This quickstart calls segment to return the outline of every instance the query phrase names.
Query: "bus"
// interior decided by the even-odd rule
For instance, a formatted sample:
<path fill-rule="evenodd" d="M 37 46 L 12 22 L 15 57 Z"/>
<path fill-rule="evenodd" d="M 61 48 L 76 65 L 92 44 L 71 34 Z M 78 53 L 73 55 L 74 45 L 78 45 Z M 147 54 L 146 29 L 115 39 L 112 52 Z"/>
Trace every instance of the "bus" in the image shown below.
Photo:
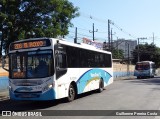
<path fill-rule="evenodd" d="M 151 61 L 140 61 L 142 62 L 137 62 L 135 67 L 134 76 L 137 76 L 137 79 L 146 77 L 150 77 L 153 78 L 156 74 L 156 70 L 155 63 Z"/>
<path fill-rule="evenodd" d="M 10 44 L 9 49 L 9 91 L 10 99 L 15 100 L 52 100 L 56 99 L 65 98 L 69 101 L 73 101 L 77 95 L 90 91 L 95 90 L 102 92 L 105 87 L 113 82 L 112 56 L 111 52 L 101 50 L 89 45 L 85 45 L 81 43 L 80 44 L 68 42 L 62 39 L 50 38 L 30 38 L 32 39 L 27 39 L 14 42 Z"/>

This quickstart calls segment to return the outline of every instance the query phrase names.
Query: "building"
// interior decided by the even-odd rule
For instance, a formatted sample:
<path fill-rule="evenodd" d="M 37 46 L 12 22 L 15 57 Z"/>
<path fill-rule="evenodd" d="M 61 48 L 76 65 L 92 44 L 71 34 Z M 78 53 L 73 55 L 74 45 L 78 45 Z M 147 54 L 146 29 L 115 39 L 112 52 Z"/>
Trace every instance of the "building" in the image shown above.
<path fill-rule="evenodd" d="M 123 51 L 124 58 L 128 58 L 128 55 L 130 59 L 131 58 L 133 57 L 132 53 L 135 48 L 137 45 L 137 40 L 132 40 L 118 39 L 118 40 L 113 42 L 113 46 L 115 49 L 119 49 Z M 129 50 L 128 48 L 129 46 Z M 129 55 L 128 53 L 129 51 Z"/>

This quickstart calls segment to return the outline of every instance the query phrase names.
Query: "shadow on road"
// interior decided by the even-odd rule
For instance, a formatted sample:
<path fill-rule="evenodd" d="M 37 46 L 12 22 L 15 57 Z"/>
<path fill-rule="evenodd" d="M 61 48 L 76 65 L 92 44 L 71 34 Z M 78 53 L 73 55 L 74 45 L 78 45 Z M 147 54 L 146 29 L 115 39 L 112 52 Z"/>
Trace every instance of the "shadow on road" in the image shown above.
<path fill-rule="evenodd" d="M 139 79 L 135 79 L 129 81 L 131 82 L 140 84 L 143 83 L 144 83 L 148 85 L 160 85 L 160 77 L 156 77 L 154 78 Z"/>
<path fill-rule="evenodd" d="M 62 98 L 64 99 L 60 99 L 51 101 L 19 101 L 9 100 L 11 99 L 0 101 L 0 114 L 2 114 L 2 111 L 27 111 L 44 109 L 59 105 L 59 104 L 68 103 L 70 103 L 65 99 L 67 98 Z M 92 92 L 88 92 L 83 94 L 78 95 L 77 98 L 78 99 L 88 96 L 92 95 L 93 94 L 98 92 L 94 91 L 90 91 Z"/>

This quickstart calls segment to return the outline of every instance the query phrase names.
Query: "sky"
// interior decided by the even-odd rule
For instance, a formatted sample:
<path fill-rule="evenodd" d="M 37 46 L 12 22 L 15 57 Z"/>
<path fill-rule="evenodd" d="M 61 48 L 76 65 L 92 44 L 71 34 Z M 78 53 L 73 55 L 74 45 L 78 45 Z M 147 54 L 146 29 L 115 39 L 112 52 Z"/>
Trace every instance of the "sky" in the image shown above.
<path fill-rule="evenodd" d="M 93 31 L 93 22 L 94 24 L 95 31 L 98 29 L 98 32 L 95 32 L 95 40 L 96 38 L 97 42 L 101 42 L 108 41 L 108 19 L 111 20 L 112 24 L 110 26 L 112 30 L 113 36 L 113 40 L 117 40 L 117 38 L 122 38 L 126 39 L 137 40 L 137 38 L 143 38 L 141 37 L 148 38 L 144 40 L 140 40 L 140 43 L 152 43 L 153 41 L 153 35 L 154 37 L 154 44 L 156 44 L 156 46 L 160 47 L 160 0 L 68 0 L 73 3 L 73 5 L 79 8 L 79 10 L 80 16 L 75 18 L 71 21 L 73 23 L 74 27 L 70 28 L 69 29 L 69 35 L 65 37 L 69 41 L 73 42 L 73 38 L 75 37 L 75 28 L 76 26 L 78 30 L 78 42 L 80 42 L 83 37 L 87 38 L 92 39 L 93 34 L 88 31 Z"/>

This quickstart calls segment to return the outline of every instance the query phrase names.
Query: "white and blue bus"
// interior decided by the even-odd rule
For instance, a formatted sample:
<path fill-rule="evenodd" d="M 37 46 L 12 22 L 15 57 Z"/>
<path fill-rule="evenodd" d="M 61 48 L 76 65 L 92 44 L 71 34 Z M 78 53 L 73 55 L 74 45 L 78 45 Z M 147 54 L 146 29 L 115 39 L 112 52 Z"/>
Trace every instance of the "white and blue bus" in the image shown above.
<path fill-rule="evenodd" d="M 147 77 L 151 77 L 151 78 L 155 76 L 156 74 L 156 70 L 155 63 L 151 61 L 140 61 L 142 62 L 137 62 L 135 67 L 134 76 L 137 76 L 137 79 Z"/>
<path fill-rule="evenodd" d="M 77 44 L 68 42 L 63 40 L 52 38 L 34 38 L 32 39 L 27 39 L 19 41 L 14 42 L 10 44 L 9 53 L 9 89 L 10 99 L 17 100 L 51 100 L 58 99 L 66 97 L 70 101 L 74 100 L 78 94 L 94 90 L 98 90 L 100 93 L 104 88 L 104 87 L 112 83 L 113 81 L 112 55 L 111 52 L 101 50 L 91 47 L 88 45 Z"/>

